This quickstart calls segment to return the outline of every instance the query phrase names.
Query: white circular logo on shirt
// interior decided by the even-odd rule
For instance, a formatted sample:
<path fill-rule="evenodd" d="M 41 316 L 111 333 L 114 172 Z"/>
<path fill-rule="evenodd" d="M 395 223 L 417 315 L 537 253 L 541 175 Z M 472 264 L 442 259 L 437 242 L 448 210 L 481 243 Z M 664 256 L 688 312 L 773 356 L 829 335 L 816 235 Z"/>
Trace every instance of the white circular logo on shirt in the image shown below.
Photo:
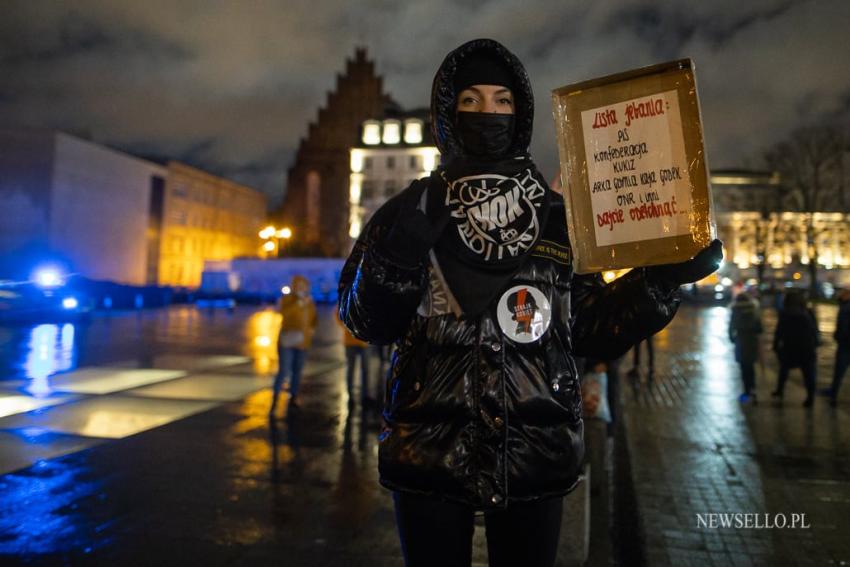
<path fill-rule="evenodd" d="M 521 343 L 528 343 L 538 340 L 547 330 L 551 321 L 551 307 L 547 298 L 539 289 L 526 285 L 519 285 L 508 289 L 500 298 L 497 308 L 498 322 L 503 333 L 513 341 Z"/>

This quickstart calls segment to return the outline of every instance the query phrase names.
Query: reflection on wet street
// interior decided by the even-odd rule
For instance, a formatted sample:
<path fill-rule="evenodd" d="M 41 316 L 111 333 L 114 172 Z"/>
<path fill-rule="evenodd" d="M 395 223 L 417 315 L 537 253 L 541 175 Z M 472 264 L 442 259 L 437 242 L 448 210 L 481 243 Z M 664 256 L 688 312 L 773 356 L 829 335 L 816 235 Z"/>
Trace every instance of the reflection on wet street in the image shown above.
<path fill-rule="evenodd" d="M 839 564 L 850 559 L 850 545 L 845 537 L 850 517 L 850 423 L 847 410 L 850 391 L 843 391 L 837 408 L 830 408 L 825 398 L 818 398 L 813 409 L 800 407 L 805 394 L 799 370 L 792 372 L 783 402 L 771 398 L 770 393 L 776 386 L 777 361 L 770 347 L 777 316 L 774 310 L 764 311 L 764 332 L 761 339 L 763 364 L 757 368 L 756 388 L 759 405 L 738 401 L 743 388 L 728 331 L 729 311 L 724 306 L 704 309 L 684 308 L 669 327 L 656 336 L 656 371 L 652 381 L 643 372 L 638 379 L 622 376 L 626 426 L 636 498 L 644 529 L 646 561 L 651 565 L 705 564 L 710 565 L 748 564 L 761 565 L 808 564 Z M 805 514 L 811 528 L 806 530 L 704 529 L 697 526 L 697 513 L 748 513 L 778 515 Z M 823 388 L 831 382 L 835 345 L 831 338 L 835 327 L 836 307 L 819 305 L 816 311 L 823 343 L 818 352 L 818 384 Z M 622 367 L 631 368 L 630 356 Z"/>
<path fill-rule="evenodd" d="M 99 564 L 174 564 L 399 565 L 400 555 L 389 493 L 377 484 L 377 446 L 380 418 L 372 409 L 348 408 L 340 333 L 329 307 L 320 309 L 320 327 L 305 369 L 300 408 L 269 417 L 271 379 L 277 365 L 277 315 L 272 308 L 239 309 L 232 314 L 183 307 L 96 319 L 87 324 L 2 329 L 3 379 L 0 383 L 0 558 L 49 563 L 94 560 Z M 758 376 L 761 405 L 740 406 L 738 372 L 726 333 L 727 309 L 684 307 L 671 326 L 657 336 L 654 379 L 621 377 L 632 472 L 650 565 L 685 564 L 683 557 L 696 557 L 708 564 L 772 558 L 792 547 L 820 558 L 838 558 L 845 547 L 838 535 L 850 501 L 846 391 L 834 412 L 821 402 L 808 414 L 797 403 L 802 397 L 801 377 L 793 374 L 784 407 L 777 407 L 766 394 L 773 386 L 776 368 L 766 347 L 768 377 Z M 693 514 L 700 511 L 806 512 L 816 527 L 807 531 L 753 534 L 734 531 L 696 532 Z M 825 382 L 832 347 L 826 339 L 821 354 L 821 383 Z M 819 311 L 823 335 L 828 338 L 835 310 Z M 485 545 L 477 530 L 474 560 L 486 563 Z M 776 318 L 768 311 L 764 340 L 768 342 Z M 377 358 L 371 358 L 373 389 L 378 386 Z"/>

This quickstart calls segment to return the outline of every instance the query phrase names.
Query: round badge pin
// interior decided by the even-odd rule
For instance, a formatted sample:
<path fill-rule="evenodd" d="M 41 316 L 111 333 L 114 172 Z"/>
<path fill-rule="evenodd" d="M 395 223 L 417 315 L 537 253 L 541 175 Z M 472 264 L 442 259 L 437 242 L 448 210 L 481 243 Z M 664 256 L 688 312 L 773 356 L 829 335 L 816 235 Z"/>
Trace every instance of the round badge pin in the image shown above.
<path fill-rule="evenodd" d="M 512 340 L 519 343 L 530 343 L 539 339 L 547 330 L 551 321 L 551 306 L 545 295 L 539 289 L 526 285 L 519 285 L 508 289 L 501 297 L 498 303 L 497 310 L 498 322 L 503 333 Z"/>

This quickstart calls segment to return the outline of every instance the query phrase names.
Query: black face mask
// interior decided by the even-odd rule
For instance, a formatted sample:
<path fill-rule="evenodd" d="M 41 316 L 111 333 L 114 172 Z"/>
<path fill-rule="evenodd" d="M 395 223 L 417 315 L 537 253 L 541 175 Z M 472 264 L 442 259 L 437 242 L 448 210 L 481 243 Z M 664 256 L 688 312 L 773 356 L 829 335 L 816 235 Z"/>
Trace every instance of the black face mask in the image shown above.
<path fill-rule="evenodd" d="M 515 123 L 513 114 L 507 114 L 472 112 L 456 112 L 456 126 L 459 139 L 464 151 L 468 155 L 478 157 L 501 157 L 508 151 L 512 143 Z"/>

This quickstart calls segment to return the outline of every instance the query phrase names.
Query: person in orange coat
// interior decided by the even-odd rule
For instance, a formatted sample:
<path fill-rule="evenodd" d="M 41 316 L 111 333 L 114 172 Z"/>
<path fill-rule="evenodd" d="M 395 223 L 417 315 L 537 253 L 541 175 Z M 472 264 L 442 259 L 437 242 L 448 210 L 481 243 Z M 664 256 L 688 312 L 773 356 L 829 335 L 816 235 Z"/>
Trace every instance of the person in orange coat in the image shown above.
<path fill-rule="evenodd" d="M 345 348 L 346 362 L 346 382 L 349 408 L 354 405 L 354 376 L 356 364 L 358 357 L 360 361 L 361 377 L 360 391 L 361 401 L 362 408 L 374 403 L 376 401 L 369 397 L 369 365 L 368 361 L 369 355 L 369 344 L 354 337 L 351 333 L 342 323 L 337 316 L 337 321 L 341 326 L 343 333 L 343 344 Z"/>
<path fill-rule="evenodd" d="M 316 308 L 310 294 L 310 282 L 304 276 L 293 276 L 290 292 L 283 295 L 280 302 L 281 326 L 278 340 L 279 368 L 274 382 L 273 397 L 270 414 L 274 414 L 284 381 L 289 377 L 290 407 L 298 407 L 297 394 L 305 359 L 306 351 L 310 348 L 317 323 Z"/>

